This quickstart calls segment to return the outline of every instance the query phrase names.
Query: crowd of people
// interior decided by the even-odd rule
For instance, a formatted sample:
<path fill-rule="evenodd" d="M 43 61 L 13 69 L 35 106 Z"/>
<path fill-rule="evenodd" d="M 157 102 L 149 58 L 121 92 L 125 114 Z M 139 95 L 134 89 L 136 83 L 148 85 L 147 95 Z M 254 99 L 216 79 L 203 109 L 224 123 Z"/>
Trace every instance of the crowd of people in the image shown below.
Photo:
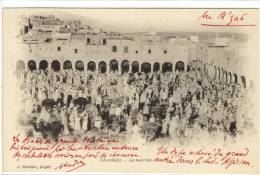
<path fill-rule="evenodd" d="M 120 134 L 131 137 L 132 141 L 142 140 L 145 142 L 153 141 L 159 138 L 182 139 L 201 138 L 201 134 L 212 138 L 217 137 L 226 140 L 230 138 L 234 138 L 238 135 L 252 128 L 251 114 L 249 108 L 251 103 L 249 98 L 251 91 L 244 89 L 242 85 L 238 83 L 228 83 L 223 80 L 216 79 L 212 77 L 206 72 L 199 69 L 193 69 L 191 64 L 191 71 L 177 71 L 161 73 L 160 71 L 148 73 L 141 72 L 118 74 L 117 72 L 101 73 L 90 71 L 82 71 L 70 69 L 57 71 L 49 70 L 29 70 L 23 71 L 18 74 L 18 78 L 19 86 L 22 91 L 24 108 L 23 115 L 30 118 L 30 122 L 26 123 L 34 128 L 27 133 L 37 136 L 46 137 L 50 135 L 55 138 L 55 137 L 67 135 L 83 135 L 89 133 L 109 133 Z"/>

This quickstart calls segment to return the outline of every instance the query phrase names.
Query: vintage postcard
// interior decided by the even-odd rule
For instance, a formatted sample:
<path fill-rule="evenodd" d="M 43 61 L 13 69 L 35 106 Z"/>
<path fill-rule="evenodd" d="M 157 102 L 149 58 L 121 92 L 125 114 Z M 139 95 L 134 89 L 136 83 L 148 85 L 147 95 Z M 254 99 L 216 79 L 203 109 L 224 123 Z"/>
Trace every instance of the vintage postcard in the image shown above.
<path fill-rule="evenodd" d="M 259 39 L 259 9 L 121 9 L 15 8 L 3 8 L 3 172 L 124 172 L 157 173 L 161 172 L 176 173 L 224 173 L 259 174 L 259 119 L 258 103 L 259 75 Z"/>

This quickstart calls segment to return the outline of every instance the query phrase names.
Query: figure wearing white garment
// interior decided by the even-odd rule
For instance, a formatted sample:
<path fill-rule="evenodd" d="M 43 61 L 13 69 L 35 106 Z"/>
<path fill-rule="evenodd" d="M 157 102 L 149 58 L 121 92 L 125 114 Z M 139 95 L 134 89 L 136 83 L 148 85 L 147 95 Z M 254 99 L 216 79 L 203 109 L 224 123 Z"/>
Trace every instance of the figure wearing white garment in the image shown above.
<path fill-rule="evenodd" d="M 83 117 L 82 128 L 83 132 L 87 132 L 88 130 L 88 124 L 89 116 L 87 111 L 85 109 L 83 113 L 82 112 Z"/>
<path fill-rule="evenodd" d="M 145 139 L 141 137 L 140 130 L 139 126 L 137 125 L 139 125 L 137 121 L 134 121 L 133 127 L 132 130 L 132 137 L 130 143 L 137 145 L 143 145 L 147 142 L 146 141 Z"/>
<path fill-rule="evenodd" d="M 46 109 L 46 107 L 42 107 L 42 109 L 38 120 L 40 121 L 41 120 L 45 122 L 49 122 L 51 118 L 49 113 Z"/>
<path fill-rule="evenodd" d="M 61 121 L 63 126 L 63 135 L 67 135 L 71 132 L 69 132 L 68 123 L 69 125 L 68 121 L 67 110 L 65 105 L 61 110 L 61 115 L 60 113 L 61 117 Z"/>
<path fill-rule="evenodd" d="M 77 109 L 75 117 L 74 130 L 76 132 L 80 132 L 81 130 L 81 126 L 80 119 L 81 121 L 81 116 L 78 111 L 78 105 L 76 108 L 76 111 Z"/>
<path fill-rule="evenodd" d="M 71 113 L 69 117 L 69 125 L 71 129 L 74 129 L 75 125 L 75 119 L 77 115 L 77 110 L 76 106 L 73 106 L 72 109 Z"/>

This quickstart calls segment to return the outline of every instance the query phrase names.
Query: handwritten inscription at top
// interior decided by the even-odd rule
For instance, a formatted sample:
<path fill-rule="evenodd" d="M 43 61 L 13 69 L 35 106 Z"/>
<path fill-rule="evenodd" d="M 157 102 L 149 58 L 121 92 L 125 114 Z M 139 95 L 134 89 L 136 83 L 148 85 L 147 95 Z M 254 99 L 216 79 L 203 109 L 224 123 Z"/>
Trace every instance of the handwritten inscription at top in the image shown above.
<path fill-rule="evenodd" d="M 202 14 L 199 18 L 199 19 L 202 23 L 200 24 L 203 26 L 211 26 L 216 27 L 220 26 L 225 27 L 230 27 L 249 26 L 255 26 L 255 24 L 248 24 L 247 22 L 249 17 L 247 12 L 241 13 L 236 13 L 232 11 L 221 11 L 218 13 L 212 13 L 208 10 L 207 10 L 202 13 Z"/>

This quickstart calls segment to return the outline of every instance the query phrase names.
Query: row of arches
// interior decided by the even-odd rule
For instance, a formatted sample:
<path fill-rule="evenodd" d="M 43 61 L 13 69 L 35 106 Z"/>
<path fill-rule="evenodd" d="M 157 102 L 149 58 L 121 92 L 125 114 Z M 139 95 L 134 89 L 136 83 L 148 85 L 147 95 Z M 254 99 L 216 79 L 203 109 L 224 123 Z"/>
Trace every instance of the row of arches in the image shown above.
<path fill-rule="evenodd" d="M 101 61 L 97 63 L 93 61 L 88 62 L 85 68 L 84 62 L 80 60 L 76 61 L 74 68 L 71 61 L 67 60 L 62 63 L 61 64 L 59 60 L 55 60 L 50 63 L 50 67 L 55 71 L 61 70 L 61 67 L 66 70 L 67 69 L 74 69 L 81 71 L 88 70 L 93 71 L 97 71 L 97 69 L 99 73 L 106 73 L 108 70 L 113 72 L 118 71 L 122 73 L 122 74 L 130 72 L 134 73 L 139 71 L 147 73 L 152 72 L 156 72 L 161 71 L 162 73 L 169 72 L 173 72 L 173 64 L 169 62 L 162 63 L 156 62 L 152 65 L 151 63 L 145 62 L 140 64 L 138 61 L 134 61 L 131 63 L 127 60 L 123 60 L 120 65 L 117 60 L 112 60 L 108 63 Z M 223 80 L 229 83 L 241 81 L 245 89 L 247 87 L 246 78 L 243 76 L 240 77 L 240 80 L 236 73 L 227 72 L 222 68 L 214 66 L 214 68 L 212 69 L 207 65 L 200 62 L 196 62 L 198 66 L 195 66 L 195 69 L 204 69 L 204 71 L 208 72 L 208 69 L 214 70 L 211 75 L 216 79 Z M 49 65 L 48 61 L 42 59 L 39 63 L 39 69 L 44 70 L 48 69 Z M 182 61 L 178 61 L 175 65 L 175 71 L 185 71 L 185 66 Z M 29 60 L 27 66 L 29 70 L 37 70 L 37 63 L 33 60 Z M 19 70 L 25 69 L 25 64 L 23 60 L 19 60 L 16 65 L 16 69 Z M 191 70 L 189 64 L 187 67 L 187 71 Z"/>
<path fill-rule="evenodd" d="M 232 73 L 227 71 L 222 68 L 215 66 L 214 67 L 210 64 L 206 64 L 200 61 L 201 60 L 196 60 L 192 62 L 196 65 L 192 68 L 194 69 L 194 68 L 199 70 L 203 69 L 204 71 L 204 72 L 208 73 L 208 75 L 215 79 L 219 80 L 223 80 L 228 83 L 236 83 L 236 84 L 240 81 L 245 89 L 247 86 L 246 80 L 245 76 L 241 76 L 239 77 L 236 73 Z"/>
<path fill-rule="evenodd" d="M 187 66 L 187 71 L 192 70 L 198 69 L 196 70 L 202 70 L 203 68 L 204 72 L 205 72 L 214 79 L 221 80 L 223 80 L 228 83 L 241 83 L 245 89 L 247 86 L 247 82 L 245 76 L 241 76 L 239 77 L 236 73 L 232 73 L 225 70 L 223 69 L 225 68 L 221 68 L 208 63 L 204 63 L 200 60 L 192 60 L 190 65 Z"/>
<path fill-rule="evenodd" d="M 138 61 L 134 61 L 131 63 L 127 60 L 122 61 L 120 65 L 117 60 L 111 60 L 108 66 L 106 62 L 102 61 L 98 63 L 97 63 L 93 61 L 88 62 L 86 67 L 84 66 L 84 62 L 80 60 L 76 61 L 74 67 L 71 61 L 67 60 L 62 63 L 61 64 L 59 60 L 55 60 L 50 63 L 51 70 L 52 69 L 55 71 L 60 71 L 62 67 L 64 70 L 69 69 L 74 69 L 81 71 L 87 70 L 94 71 L 98 70 L 98 72 L 102 73 L 106 73 L 108 70 L 114 72 L 118 71 L 122 73 L 133 72 L 133 73 L 141 71 L 147 73 L 152 72 L 156 72 L 160 71 L 163 73 L 168 72 L 172 72 L 173 70 L 173 64 L 169 62 L 162 63 L 161 66 L 159 62 L 154 63 L 153 66 L 150 62 L 145 62 L 140 64 Z M 49 65 L 48 61 L 44 60 L 40 60 L 38 69 L 44 70 L 48 69 Z M 180 61 L 178 61 L 175 65 L 175 71 L 184 71 L 185 67 L 184 62 Z M 28 69 L 32 71 L 37 69 L 37 63 L 33 60 L 29 60 L 27 65 Z M 16 67 L 18 70 L 25 69 L 25 63 L 21 60 L 20 59 L 17 63 Z"/>
<path fill-rule="evenodd" d="M 214 69 L 214 78 L 217 79 L 223 79 L 227 82 L 231 83 L 233 82 L 238 83 L 238 77 L 236 73 L 232 73 L 224 70 L 225 69 L 221 68 L 215 66 Z"/>

